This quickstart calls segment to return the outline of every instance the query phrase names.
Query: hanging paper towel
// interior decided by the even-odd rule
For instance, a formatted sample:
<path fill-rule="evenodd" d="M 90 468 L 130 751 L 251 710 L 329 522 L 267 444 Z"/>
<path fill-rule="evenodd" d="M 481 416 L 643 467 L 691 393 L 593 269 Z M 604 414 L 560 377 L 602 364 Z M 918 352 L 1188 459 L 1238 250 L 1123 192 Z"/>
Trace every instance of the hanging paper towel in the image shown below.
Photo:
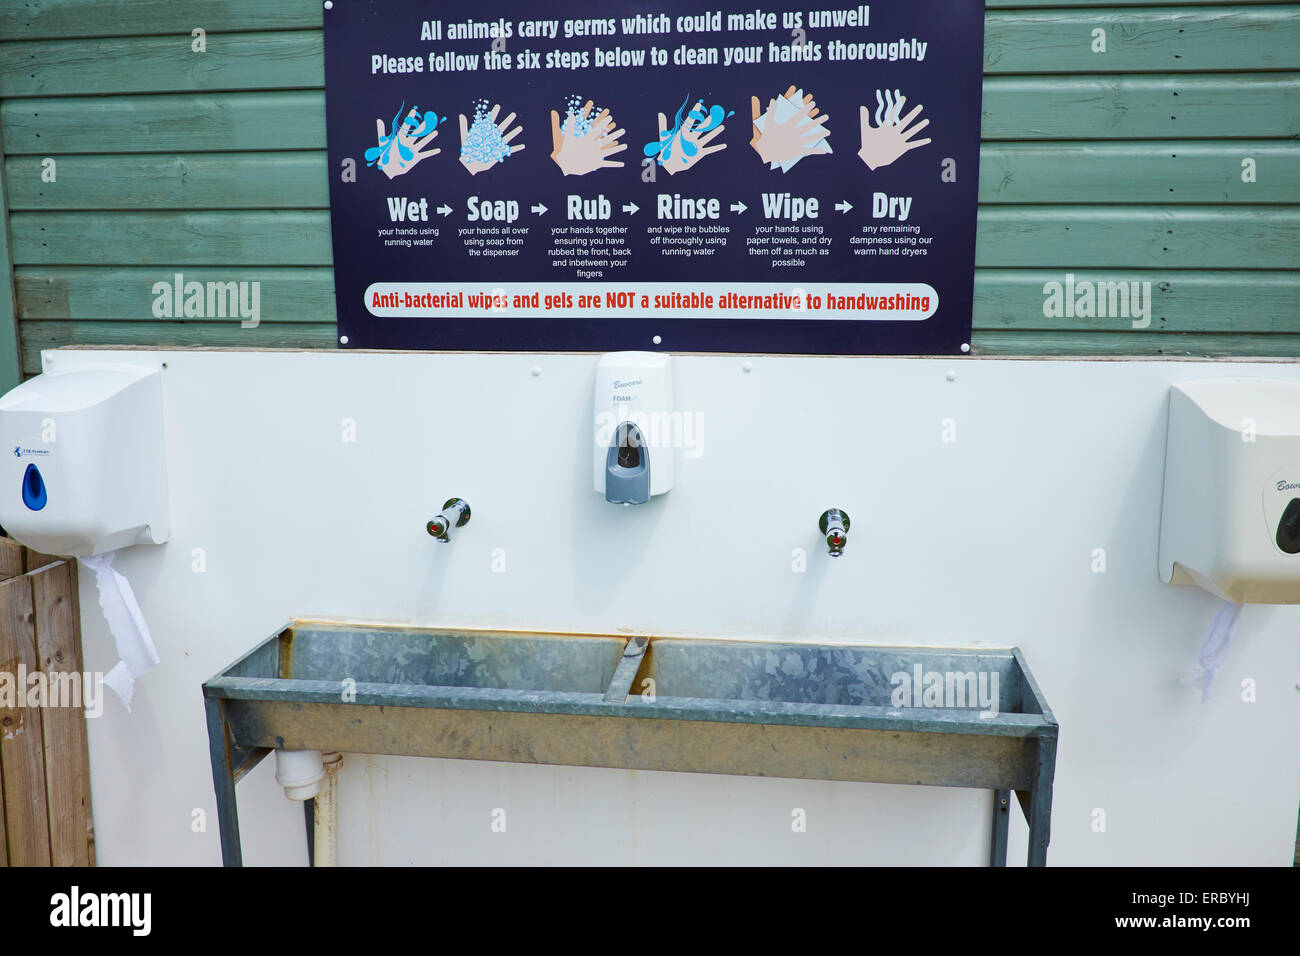
<path fill-rule="evenodd" d="M 111 566 L 116 552 L 108 552 L 103 554 L 79 558 L 80 564 L 94 573 L 101 607 L 115 641 L 119 661 L 104 678 L 104 683 L 115 691 L 129 712 L 131 705 L 135 680 L 161 662 L 141 610 L 127 578 Z"/>
<path fill-rule="evenodd" d="M 1215 617 L 1209 633 L 1198 654 L 1198 667 L 1194 672 L 1183 678 L 1183 683 L 1199 683 L 1202 690 L 1202 704 L 1210 699 L 1213 680 L 1229 649 L 1235 639 L 1243 605 L 1239 603 L 1224 601 Z"/>

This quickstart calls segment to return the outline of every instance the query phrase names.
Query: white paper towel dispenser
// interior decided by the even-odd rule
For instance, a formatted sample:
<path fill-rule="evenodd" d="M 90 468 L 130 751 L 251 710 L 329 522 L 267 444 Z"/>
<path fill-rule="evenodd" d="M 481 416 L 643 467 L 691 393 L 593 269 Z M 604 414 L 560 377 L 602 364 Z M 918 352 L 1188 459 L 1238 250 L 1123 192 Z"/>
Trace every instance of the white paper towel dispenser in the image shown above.
<path fill-rule="evenodd" d="M 37 375 L 0 398 L 0 525 L 15 539 L 38 552 L 69 556 L 90 556 L 138 543 L 163 543 L 170 531 L 160 370 L 155 368 L 104 364 Z"/>
<path fill-rule="evenodd" d="M 1158 563 L 1162 581 L 1194 585 L 1233 603 L 1300 604 L 1300 383 L 1260 379 L 1220 378 L 1182 383 L 1171 387 Z"/>
<path fill-rule="evenodd" d="M 598 361 L 594 394 L 595 426 L 594 465 L 594 488 L 610 502 L 628 504 L 646 503 L 653 495 L 663 494 L 672 488 L 674 479 L 675 436 L 681 425 L 681 418 L 673 413 L 671 364 L 669 356 L 661 353 L 628 351 L 606 354 Z"/>

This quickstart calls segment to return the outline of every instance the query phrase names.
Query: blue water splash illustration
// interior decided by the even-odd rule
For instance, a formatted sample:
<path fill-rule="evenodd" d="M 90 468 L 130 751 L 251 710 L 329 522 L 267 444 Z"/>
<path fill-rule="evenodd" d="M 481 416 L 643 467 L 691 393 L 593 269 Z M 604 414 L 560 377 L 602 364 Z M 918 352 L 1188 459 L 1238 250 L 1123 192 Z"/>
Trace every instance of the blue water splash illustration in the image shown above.
<path fill-rule="evenodd" d="M 395 144 L 403 164 L 410 162 L 415 154 L 401 140 L 399 134 L 404 130 L 408 139 L 415 140 L 427 135 L 446 119 L 431 111 L 420 113 L 418 106 L 413 107 L 413 114 L 404 116 L 405 106 L 404 101 L 397 112 L 391 125 L 391 132 L 381 138 L 377 146 L 366 149 L 364 154 L 367 166 L 386 165 L 392 148 Z"/>
<path fill-rule="evenodd" d="M 680 135 L 685 119 L 691 119 L 697 123 L 691 134 L 696 138 L 717 128 L 727 118 L 734 115 L 734 111 L 725 111 L 721 105 L 713 105 L 705 112 L 700 106 L 692 107 L 689 113 L 685 113 L 687 106 L 691 101 L 689 93 L 676 113 L 672 128 L 664 132 L 659 139 L 644 146 L 643 152 L 646 157 L 656 157 L 660 165 L 667 165 L 673 154 L 673 146 L 675 139 L 680 146 L 681 162 L 685 163 L 698 152 L 698 146 Z M 705 125 L 697 125 L 707 120 Z"/>
<path fill-rule="evenodd" d="M 472 121 L 461 150 L 461 158 L 488 164 L 502 160 L 511 154 L 511 146 L 504 139 L 504 135 L 490 115 L 490 106 L 487 100 L 480 100 L 475 103 Z"/>

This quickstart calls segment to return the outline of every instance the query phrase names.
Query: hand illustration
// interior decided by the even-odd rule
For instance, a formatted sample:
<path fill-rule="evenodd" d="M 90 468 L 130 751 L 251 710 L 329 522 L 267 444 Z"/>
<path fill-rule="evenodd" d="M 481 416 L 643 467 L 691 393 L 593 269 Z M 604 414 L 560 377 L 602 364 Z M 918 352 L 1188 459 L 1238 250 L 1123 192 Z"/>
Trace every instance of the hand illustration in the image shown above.
<path fill-rule="evenodd" d="M 793 164 L 806 156 L 832 152 L 826 140 L 831 132 L 824 126 L 829 118 L 828 114 L 819 115 L 812 95 L 804 95 L 801 102 L 795 99 L 800 91 L 792 85 L 783 96 L 770 100 L 766 111 L 762 111 L 759 97 L 751 97 L 751 111 L 754 129 L 750 144 L 764 161 L 771 165 Z"/>
<path fill-rule="evenodd" d="M 879 125 L 874 127 L 870 125 L 871 115 L 867 106 L 860 106 L 861 148 L 858 155 L 872 171 L 893 163 L 906 152 L 930 143 L 930 138 L 911 141 L 911 137 L 926 127 L 930 120 L 925 119 L 908 129 L 908 125 L 924 109 L 920 104 L 900 121 L 896 119 L 907 99 L 900 93 L 890 109 L 881 114 L 881 107 L 877 111 Z M 890 122 L 891 115 L 895 118 L 893 123 Z M 878 91 L 877 100 L 881 99 Z"/>
<path fill-rule="evenodd" d="M 436 148 L 426 152 L 423 148 L 438 135 L 436 126 L 439 121 L 437 115 L 432 112 L 423 114 L 415 107 L 402 119 L 400 109 L 393 122 L 394 133 L 387 133 L 382 119 L 377 118 L 377 146 L 366 150 L 365 155 L 368 165 L 377 164 L 381 170 L 390 179 L 408 172 L 421 160 L 439 154 L 441 149 Z"/>
<path fill-rule="evenodd" d="M 571 107 L 562 123 L 557 111 L 551 110 L 553 146 L 551 157 L 565 175 L 584 175 L 601 168 L 622 167 L 625 163 L 608 158 L 628 148 L 617 140 L 625 134 L 624 129 L 614 129 L 615 124 L 607 109 L 592 117 L 593 102 L 589 99 L 577 113 Z"/>
<path fill-rule="evenodd" d="M 725 130 L 725 125 L 715 125 L 723 115 L 719 107 L 713 107 L 711 111 L 705 111 L 702 101 L 698 101 L 683 121 L 682 119 L 677 139 L 679 147 L 674 149 L 671 143 L 666 143 L 666 149 L 659 153 L 659 164 L 671 175 L 693 168 L 704 157 L 726 149 L 726 144 L 708 145 Z M 670 137 L 666 114 L 658 113 L 659 139 L 661 143 Z"/>
<path fill-rule="evenodd" d="M 499 124 L 495 122 L 501 106 L 493 105 L 490 111 L 486 111 L 486 103 L 482 102 L 476 106 L 471 126 L 463 113 L 459 115 L 461 142 L 460 162 L 473 176 L 487 170 L 506 157 L 525 149 L 525 144 L 510 146 L 510 141 L 523 131 L 521 125 L 507 132 L 517 114 L 511 113 Z"/>

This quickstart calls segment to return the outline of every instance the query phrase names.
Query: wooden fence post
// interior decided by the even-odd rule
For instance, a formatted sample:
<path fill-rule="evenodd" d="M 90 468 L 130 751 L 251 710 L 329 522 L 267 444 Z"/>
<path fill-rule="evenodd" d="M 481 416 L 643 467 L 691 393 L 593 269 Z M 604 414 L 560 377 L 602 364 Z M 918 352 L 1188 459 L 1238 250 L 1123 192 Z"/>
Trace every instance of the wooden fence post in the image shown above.
<path fill-rule="evenodd" d="M 94 855 L 85 702 L 76 562 L 27 550 L 10 539 L 0 537 L 0 865 L 94 866 Z M 44 681 L 44 700 L 29 701 L 29 687 Z"/>
<path fill-rule="evenodd" d="M 46 756 L 46 785 L 49 819 L 51 861 L 54 866 L 93 866 L 94 850 L 89 772 L 84 679 L 80 641 L 76 565 L 70 561 L 60 561 L 27 574 L 31 578 L 36 619 L 36 637 L 40 666 L 47 676 L 51 706 L 44 712 L 43 735 Z"/>
<path fill-rule="evenodd" d="M 37 653 L 31 579 L 25 574 L 0 582 L 0 680 L 8 679 L 11 688 L 10 699 L 2 702 L 13 706 L 0 706 L 0 766 L 5 794 L 9 865 L 50 866 L 50 850 L 42 708 L 26 706 L 26 675 L 40 671 Z"/>

